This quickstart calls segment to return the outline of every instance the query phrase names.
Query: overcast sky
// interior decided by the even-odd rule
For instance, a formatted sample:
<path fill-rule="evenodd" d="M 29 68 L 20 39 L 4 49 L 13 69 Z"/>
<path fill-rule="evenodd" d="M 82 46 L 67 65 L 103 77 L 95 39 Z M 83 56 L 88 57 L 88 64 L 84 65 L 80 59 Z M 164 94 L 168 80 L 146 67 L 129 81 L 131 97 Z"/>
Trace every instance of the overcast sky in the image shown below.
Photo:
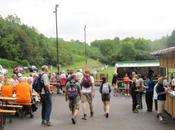
<path fill-rule="evenodd" d="M 10 14 L 15 14 L 21 18 L 22 23 L 26 24 L 29 26 L 34 26 L 38 31 L 42 33 L 48 37 L 55 37 L 55 16 L 53 12 L 55 7 L 55 4 L 59 4 L 58 11 L 58 19 L 59 37 L 60 37 L 66 40 L 71 40 L 71 39 L 83 41 L 84 37 L 83 30 L 84 25 L 87 25 L 87 41 L 90 42 L 97 39 L 105 39 L 109 38 L 112 39 L 117 36 L 122 39 L 126 37 L 141 37 L 154 40 L 171 33 L 171 31 L 175 29 L 175 19 L 174 15 L 175 11 L 175 0 L 0 0 L 0 15 L 4 17 Z"/>

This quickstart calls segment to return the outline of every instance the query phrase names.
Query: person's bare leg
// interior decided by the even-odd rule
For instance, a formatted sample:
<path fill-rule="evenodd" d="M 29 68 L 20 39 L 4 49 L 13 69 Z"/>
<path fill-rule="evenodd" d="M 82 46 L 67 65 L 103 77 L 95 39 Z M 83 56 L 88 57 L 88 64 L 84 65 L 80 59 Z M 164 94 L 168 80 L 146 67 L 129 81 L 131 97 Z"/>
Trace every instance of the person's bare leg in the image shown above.
<path fill-rule="evenodd" d="M 86 110 L 86 99 L 84 98 L 86 98 L 83 94 L 82 97 L 82 105 L 83 117 L 83 118 L 81 119 L 86 120 L 86 115 L 87 117 Z"/>

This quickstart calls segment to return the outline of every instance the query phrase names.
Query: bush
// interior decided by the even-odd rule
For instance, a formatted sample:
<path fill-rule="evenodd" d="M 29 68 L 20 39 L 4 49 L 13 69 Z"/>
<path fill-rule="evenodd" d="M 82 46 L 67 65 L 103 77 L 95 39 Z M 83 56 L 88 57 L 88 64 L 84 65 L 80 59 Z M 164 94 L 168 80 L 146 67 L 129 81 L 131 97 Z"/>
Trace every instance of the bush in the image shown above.
<path fill-rule="evenodd" d="M 13 61 L 5 59 L 1 59 L 0 57 L 0 64 L 5 68 L 13 68 L 18 65 L 18 62 Z"/>

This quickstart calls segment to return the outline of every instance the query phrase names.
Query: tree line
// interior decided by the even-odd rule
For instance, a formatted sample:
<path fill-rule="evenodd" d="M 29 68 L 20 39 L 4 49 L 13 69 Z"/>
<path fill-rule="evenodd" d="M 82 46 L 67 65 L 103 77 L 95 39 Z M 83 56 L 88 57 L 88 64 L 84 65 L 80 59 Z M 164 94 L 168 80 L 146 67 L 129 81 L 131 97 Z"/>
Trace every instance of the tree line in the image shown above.
<path fill-rule="evenodd" d="M 35 65 L 39 66 L 43 64 L 53 65 L 57 65 L 56 48 L 56 38 L 48 38 L 42 34 L 38 32 L 36 28 L 27 26 L 21 22 L 19 18 L 15 15 L 10 15 L 5 18 L 0 16 L 0 58 L 9 60 L 17 62 L 22 65 Z M 173 31 L 171 35 L 162 38 L 158 40 L 153 41 L 142 38 L 137 38 L 131 37 L 120 40 L 121 39 L 117 37 L 113 39 L 97 40 L 93 41 L 90 45 L 87 45 L 87 52 L 88 58 L 90 58 L 101 61 L 102 63 L 107 64 L 113 65 L 116 61 L 137 60 L 144 60 L 155 59 L 149 53 L 157 49 L 161 49 L 167 47 L 174 46 L 175 36 L 175 31 Z M 63 39 L 59 39 L 59 57 L 61 65 L 69 65 L 84 60 L 85 51 L 84 50 L 84 43 L 77 40 L 65 41 Z"/>

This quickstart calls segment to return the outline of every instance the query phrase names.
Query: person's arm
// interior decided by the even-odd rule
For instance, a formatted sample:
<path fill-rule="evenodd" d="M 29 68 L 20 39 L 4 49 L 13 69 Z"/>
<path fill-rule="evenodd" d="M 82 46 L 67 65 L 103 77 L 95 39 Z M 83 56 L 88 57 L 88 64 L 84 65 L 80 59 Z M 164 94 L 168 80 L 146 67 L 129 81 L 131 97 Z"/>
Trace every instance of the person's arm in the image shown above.
<path fill-rule="evenodd" d="M 103 82 L 100 86 L 99 92 L 102 94 L 102 90 Z"/>
<path fill-rule="evenodd" d="M 92 76 L 90 76 L 92 85 L 92 89 L 91 87 L 92 91 L 92 95 L 94 98 L 95 94 L 95 84 L 94 77 Z"/>
<path fill-rule="evenodd" d="M 65 91 L 65 101 L 69 100 L 68 99 L 68 92 L 67 94 L 68 82 L 65 87 L 66 88 Z"/>
<path fill-rule="evenodd" d="M 81 97 L 82 95 L 80 83 L 77 82 L 76 84 L 78 91 L 79 96 Z"/>
<path fill-rule="evenodd" d="M 109 93 L 111 93 L 112 89 L 111 91 L 111 86 L 112 85 L 108 84 L 109 89 Z"/>
<path fill-rule="evenodd" d="M 43 77 L 44 82 L 44 86 L 46 91 L 49 92 L 50 92 L 50 85 L 49 76 L 48 78 L 47 74 L 43 74 L 42 79 Z"/>
<path fill-rule="evenodd" d="M 30 93 L 30 97 L 32 97 L 32 90 L 30 86 L 29 85 Z"/>

